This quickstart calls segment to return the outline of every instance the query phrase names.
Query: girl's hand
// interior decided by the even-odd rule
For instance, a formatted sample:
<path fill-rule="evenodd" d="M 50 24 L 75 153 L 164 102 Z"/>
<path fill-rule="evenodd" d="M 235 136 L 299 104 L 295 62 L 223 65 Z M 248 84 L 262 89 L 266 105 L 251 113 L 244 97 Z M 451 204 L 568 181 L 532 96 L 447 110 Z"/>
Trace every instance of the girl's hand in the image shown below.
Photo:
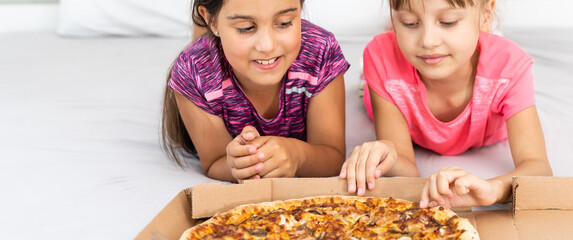
<path fill-rule="evenodd" d="M 259 174 L 263 169 L 263 165 L 262 161 L 265 155 L 258 151 L 256 146 L 250 144 L 250 142 L 260 136 L 258 132 L 253 126 L 247 126 L 242 131 L 242 132 L 229 143 L 226 148 L 227 158 L 227 163 L 231 171 L 233 177 L 239 182 L 248 179 L 255 179 L 260 178 Z"/>
<path fill-rule="evenodd" d="M 256 147 L 263 157 L 262 161 L 264 165 L 263 169 L 259 173 L 260 177 L 265 178 L 294 177 L 300 164 L 298 160 L 292 153 L 291 151 L 296 151 L 294 144 L 290 143 L 291 139 L 275 136 L 259 136 L 250 143 Z"/>
<path fill-rule="evenodd" d="M 431 176 L 426 183 L 422 191 L 420 203 L 421 208 L 438 206 L 438 205 L 450 208 L 455 207 L 484 206 L 490 205 L 496 202 L 498 193 L 502 190 L 499 185 L 494 184 L 493 182 L 484 180 L 457 167 L 446 167 Z"/>
<path fill-rule="evenodd" d="M 366 186 L 367 184 L 369 190 L 375 189 L 375 180 L 389 171 L 397 163 L 397 153 L 392 142 L 384 140 L 377 140 L 379 141 L 368 142 L 364 143 L 360 146 L 355 147 L 350 157 L 346 160 L 341 169 L 339 177 L 342 179 L 347 179 L 348 185 L 348 191 L 352 193 L 356 192 L 358 196 L 362 196 L 365 194 Z"/>

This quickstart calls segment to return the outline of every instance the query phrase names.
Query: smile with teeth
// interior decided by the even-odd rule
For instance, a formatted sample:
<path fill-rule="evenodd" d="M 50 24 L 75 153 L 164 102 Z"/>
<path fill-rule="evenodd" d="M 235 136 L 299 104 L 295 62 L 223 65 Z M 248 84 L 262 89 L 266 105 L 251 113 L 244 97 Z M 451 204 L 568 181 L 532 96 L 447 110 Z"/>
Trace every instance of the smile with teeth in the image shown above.
<path fill-rule="evenodd" d="M 279 57 L 276 57 L 276 58 L 268 60 L 269 61 L 263 60 L 254 60 L 258 63 L 264 65 L 268 65 L 273 63 L 277 60 L 278 60 Z"/>

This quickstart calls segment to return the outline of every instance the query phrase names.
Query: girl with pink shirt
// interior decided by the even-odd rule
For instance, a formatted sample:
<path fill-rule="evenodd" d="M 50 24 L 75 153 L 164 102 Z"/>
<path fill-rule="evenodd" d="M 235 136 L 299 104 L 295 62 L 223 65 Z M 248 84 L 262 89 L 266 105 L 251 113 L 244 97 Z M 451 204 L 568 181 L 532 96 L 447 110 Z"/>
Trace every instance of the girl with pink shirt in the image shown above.
<path fill-rule="evenodd" d="M 356 147 L 341 169 L 340 177 L 348 179 L 348 191 L 363 196 L 367 188 L 373 190 L 375 179 L 381 176 L 418 176 L 413 147 L 413 143 L 443 155 L 457 155 L 471 148 L 477 148 L 508 139 L 515 167 L 512 172 L 490 179 L 482 179 L 462 169 L 455 167 L 447 167 L 430 176 L 423 189 L 420 201 L 420 207 L 441 205 L 448 207 L 473 206 L 484 206 L 510 200 L 512 176 L 525 175 L 553 175 L 548 162 L 542 130 L 535 106 L 532 68 L 533 60 L 527 53 L 512 42 L 502 37 L 489 33 L 494 13 L 495 0 L 390 0 L 391 19 L 394 30 L 377 35 L 367 46 L 364 52 L 364 72 L 367 88 L 364 99 L 368 114 L 374 119 L 378 141 L 368 142 Z"/>

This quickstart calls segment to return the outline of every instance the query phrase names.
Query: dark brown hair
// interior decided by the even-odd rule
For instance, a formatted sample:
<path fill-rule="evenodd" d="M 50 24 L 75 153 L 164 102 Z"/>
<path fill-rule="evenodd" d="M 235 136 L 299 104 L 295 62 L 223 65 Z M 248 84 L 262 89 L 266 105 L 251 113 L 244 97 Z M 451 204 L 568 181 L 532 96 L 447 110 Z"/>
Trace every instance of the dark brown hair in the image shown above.
<path fill-rule="evenodd" d="M 161 143 L 164 150 L 170 159 L 171 159 L 181 167 L 185 166 L 183 159 L 192 156 L 198 157 L 195 147 L 186 129 L 183 121 L 179 112 L 175 97 L 175 93 L 167 84 L 164 89 L 163 108 L 161 123 Z M 215 20 L 226 0 L 194 0 L 192 8 L 192 19 L 195 25 L 205 28 L 207 36 L 214 36 L 211 30 L 208 26 L 208 23 Z M 209 13 L 211 19 L 205 19 L 199 14 L 199 9 L 202 5 Z M 171 73 L 173 66 L 173 62 L 169 69 L 168 75 L 166 80 L 169 81 L 171 77 Z M 304 4 L 304 0 L 300 0 L 301 6 Z"/>

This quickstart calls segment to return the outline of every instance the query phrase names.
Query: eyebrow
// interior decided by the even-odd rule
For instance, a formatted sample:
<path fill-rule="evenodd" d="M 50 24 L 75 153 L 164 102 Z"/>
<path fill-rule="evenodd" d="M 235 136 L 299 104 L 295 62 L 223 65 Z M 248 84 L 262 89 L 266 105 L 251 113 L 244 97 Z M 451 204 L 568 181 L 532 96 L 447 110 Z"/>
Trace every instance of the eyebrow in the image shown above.
<path fill-rule="evenodd" d="M 246 15 L 240 15 L 236 14 L 238 15 L 234 15 L 227 17 L 227 19 L 232 20 L 239 19 L 254 20 L 254 17 Z M 278 12 L 273 16 L 276 16 L 291 12 L 298 10 L 298 8 L 294 7 L 295 8 L 289 8 Z"/>
<path fill-rule="evenodd" d="M 443 14 L 445 12 L 455 12 L 456 14 L 460 14 L 458 13 L 464 10 L 463 9 L 455 7 L 451 6 L 453 7 L 446 7 L 437 9 L 437 11 L 441 14 Z M 396 10 L 395 10 L 398 14 L 406 12 L 412 14 L 417 15 L 418 13 L 411 9 L 407 8 L 408 9 Z"/>

